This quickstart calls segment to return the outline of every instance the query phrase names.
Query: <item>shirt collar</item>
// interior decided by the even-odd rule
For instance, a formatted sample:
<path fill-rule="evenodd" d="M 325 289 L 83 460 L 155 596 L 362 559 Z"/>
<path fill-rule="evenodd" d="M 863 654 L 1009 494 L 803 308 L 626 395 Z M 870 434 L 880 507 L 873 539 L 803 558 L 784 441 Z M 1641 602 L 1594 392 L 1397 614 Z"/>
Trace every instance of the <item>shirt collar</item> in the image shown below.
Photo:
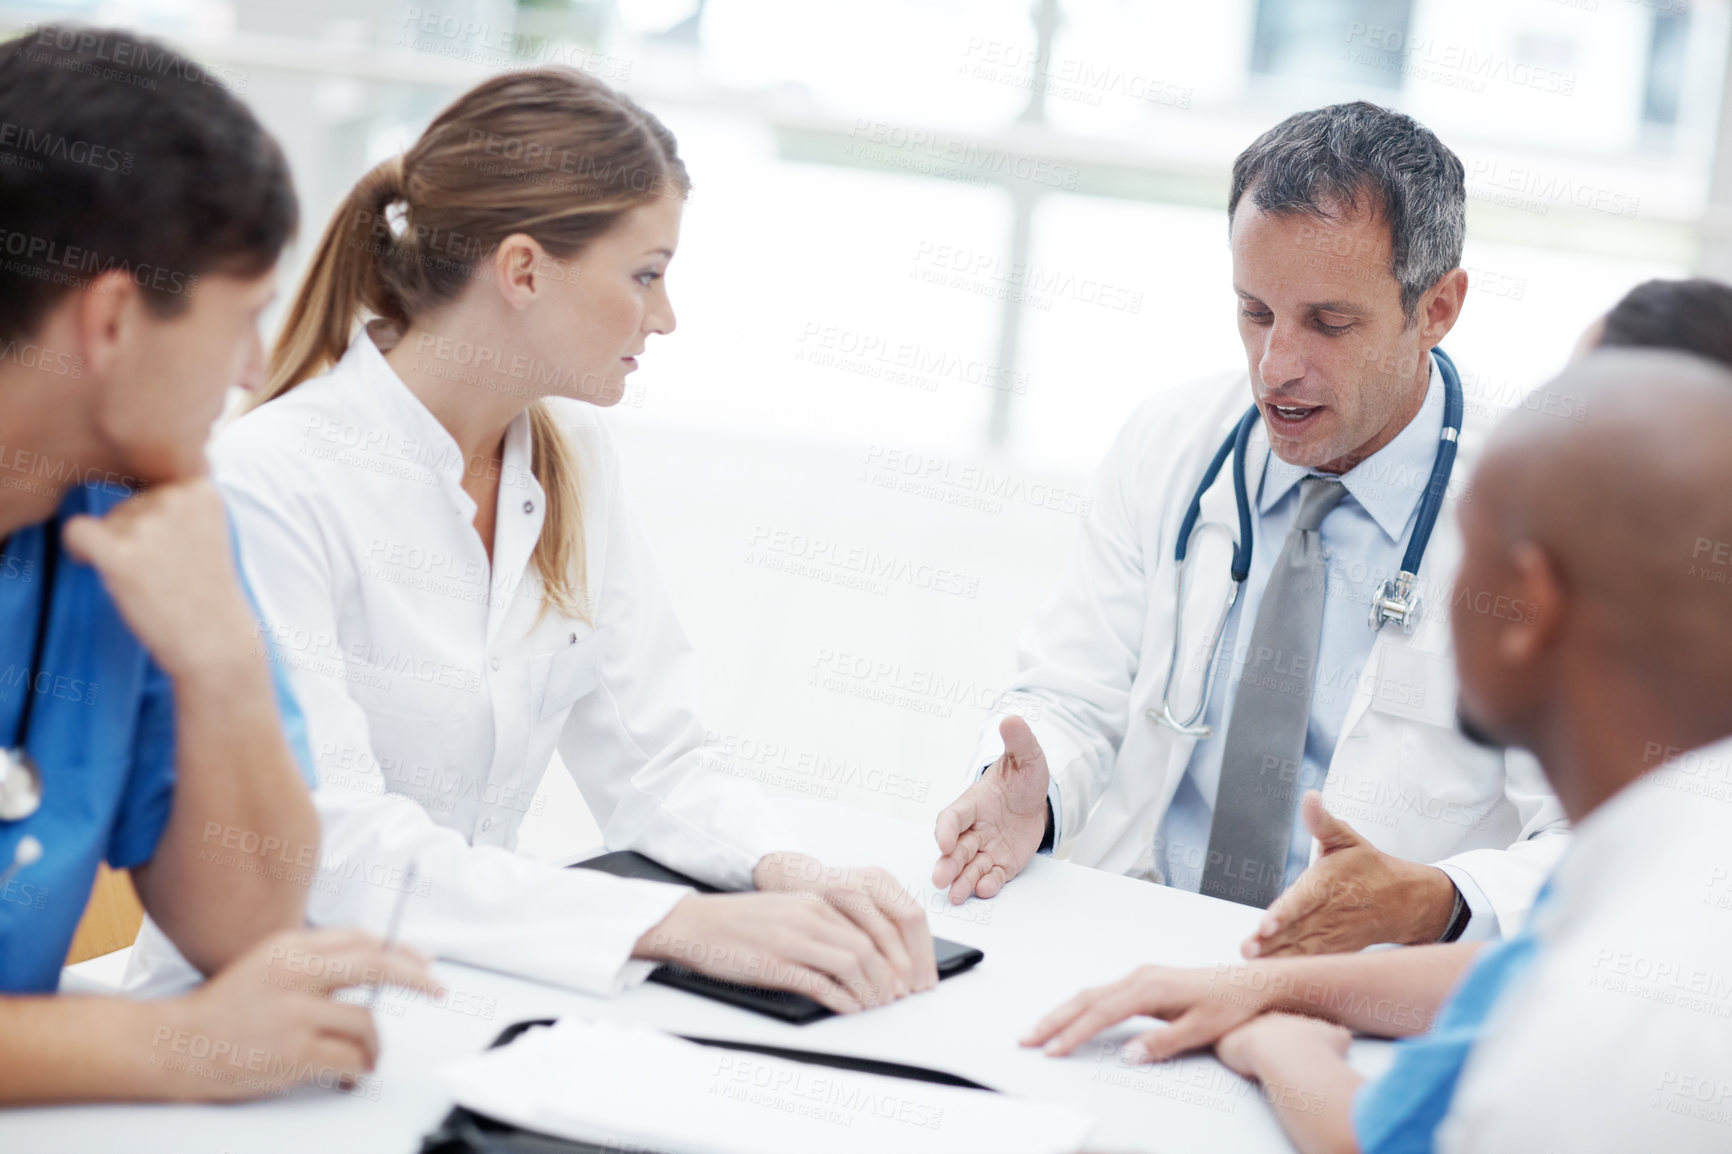
<path fill-rule="evenodd" d="M 395 336 L 389 322 L 374 320 L 357 335 L 343 361 L 351 361 L 389 424 L 380 434 L 402 441 L 393 451 L 410 458 L 436 476 L 468 519 L 477 512 L 475 502 L 461 486 L 466 465 L 460 446 L 444 426 L 398 376 L 382 352 L 395 345 Z M 517 414 L 505 432 L 501 473 L 501 496 L 506 489 L 522 488 L 533 491 L 539 502 L 540 488 L 533 475 L 532 436 L 528 410 Z"/>
<path fill-rule="evenodd" d="M 1339 478 L 1350 494 L 1393 542 L 1398 542 L 1428 483 L 1443 428 L 1444 392 L 1439 368 L 1433 356 L 1426 397 L 1418 414 L 1386 445 Z M 1313 469 L 1287 462 L 1271 451 L 1267 459 L 1258 506 L 1260 514 L 1266 514 Z"/>

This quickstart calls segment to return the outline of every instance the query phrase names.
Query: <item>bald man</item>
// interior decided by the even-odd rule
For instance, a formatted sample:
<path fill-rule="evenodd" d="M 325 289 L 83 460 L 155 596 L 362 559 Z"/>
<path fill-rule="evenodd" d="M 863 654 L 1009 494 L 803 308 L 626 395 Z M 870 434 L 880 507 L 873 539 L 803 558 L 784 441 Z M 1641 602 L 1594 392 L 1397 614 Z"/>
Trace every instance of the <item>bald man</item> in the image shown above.
<path fill-rule="evenodd" d="M 1544 391 L 1548 401 L 1512 416 L 1488 445 L 1461 516 L 1465 552 L 1452 605 L 1512 605 L 1520 611 L 1457 612 L 1452 619 L 1463 729 L 1478 740 L 1532 750 L 1578 832 L 1520 935 L 1496 945 L 1457 944 L 1196 970 L 1149 967 L 1059 1007 L 1026 1040 L 1064 1054 L 1103 1028 L 1140 1013 L 1172 1022 L 1129 1043 L 1144 1060 L 1212 1044 L 1224 1064 L 1264 1083 L 1282 1124 L 1301 1151 L 1464 1152 L 1661 1150 L 1681 1154 L 1732 1149 L 1732 739 L 1732 377 L 1725 367 L 1680 353 L 1612 350 L 1589 353 Z M 1351 1032 L 1405 1038 L 1385 1076 L 1367 1083 L 1344 1060 Z M 1545 414 L 1586 413 L 1579 423 Z"/>

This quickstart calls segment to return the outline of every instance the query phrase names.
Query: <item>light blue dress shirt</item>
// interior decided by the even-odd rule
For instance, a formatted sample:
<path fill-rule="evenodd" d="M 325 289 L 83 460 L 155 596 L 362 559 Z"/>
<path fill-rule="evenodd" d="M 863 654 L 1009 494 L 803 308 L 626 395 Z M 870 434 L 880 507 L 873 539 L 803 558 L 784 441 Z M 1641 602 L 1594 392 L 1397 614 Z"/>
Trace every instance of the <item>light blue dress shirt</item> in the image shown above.
<path fill-rule="evenodd" d="M 1385 580 L 1398 572 L 1435 459 L 1443 424 L 1444 388 L 1435 360 L 1422 409 L 1389 443 L 1340 478 L 1348 494 L 1322 521 L 1320 531 L 1327 564 L 1325 605 L 1310 715 L 1296 800 L 1305 790 L 1321 788 L 1360 678 L 1376 674 L 1367 668 L 1375 637 L 1367 623 L 1371 601 Z M 1299 482 L 1314 471 L 1288 463 L 1271 452 L 1261 478 L 1246 478 L 1257 485 L 1255 547 L 1249 574 L 1224 630 L 1205 718 L 1214 733 L 1197 744 L 1157 835 L 1154 862 L 1168 884 L 1193 892 L 1199 889 L 1206 858 L 1226 732 L 1232 720 L 1232 706 L 1248 654 L 1251 630 L 1276 561 L 1297 513 Z M 1291 885 L 1308 865 L 1312 839 L 1300 818 L 1296 801 L 1284 885 Z M 1474 912 L 1473 937 L 1485 936 L 1491 916 L 1478 889 L 1459 872 L 1446 869 Z"/>

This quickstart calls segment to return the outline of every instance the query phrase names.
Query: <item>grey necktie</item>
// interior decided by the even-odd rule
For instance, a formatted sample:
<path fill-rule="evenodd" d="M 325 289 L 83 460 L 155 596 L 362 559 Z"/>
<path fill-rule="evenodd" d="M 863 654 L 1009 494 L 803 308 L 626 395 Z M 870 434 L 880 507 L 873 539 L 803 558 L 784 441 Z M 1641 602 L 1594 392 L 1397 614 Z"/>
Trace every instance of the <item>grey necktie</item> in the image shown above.
<path fill-rule="evenodd" d="M 1341 482 L 1312 476 L 1300 481 L 1299 510 L 1264 592 L 1237 690 L 1225 745 L 1200 893 L 1263 908 L 1281 893 L 1292 836 L 1325 601 L 1325 563 L 1318 526 L 1346 493 Z"/>

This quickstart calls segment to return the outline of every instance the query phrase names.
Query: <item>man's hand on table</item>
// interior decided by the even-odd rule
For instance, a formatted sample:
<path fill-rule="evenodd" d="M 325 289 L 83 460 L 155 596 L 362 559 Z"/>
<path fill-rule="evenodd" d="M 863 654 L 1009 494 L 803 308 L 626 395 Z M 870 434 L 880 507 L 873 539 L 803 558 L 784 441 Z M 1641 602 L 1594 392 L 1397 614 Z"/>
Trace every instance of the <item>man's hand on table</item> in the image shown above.
<path fill-rule="evenodd" d="M 1457 890 L 1447 874 L 1435 867 L 1407 861 L 1379 851 L 1346 823 L 1325 811 L 1320 794 L 1312 790 L 1305 795 L 1301 809 L 1308 829 L 1320 844 L 1320 857 L 1271 905 L 1253 935 L 1240 946 L 1247 959 L 1287 955 L 1352 952 L 1377 943 L 1416 944 L 1436 942 L 1449 927 Z"/>

